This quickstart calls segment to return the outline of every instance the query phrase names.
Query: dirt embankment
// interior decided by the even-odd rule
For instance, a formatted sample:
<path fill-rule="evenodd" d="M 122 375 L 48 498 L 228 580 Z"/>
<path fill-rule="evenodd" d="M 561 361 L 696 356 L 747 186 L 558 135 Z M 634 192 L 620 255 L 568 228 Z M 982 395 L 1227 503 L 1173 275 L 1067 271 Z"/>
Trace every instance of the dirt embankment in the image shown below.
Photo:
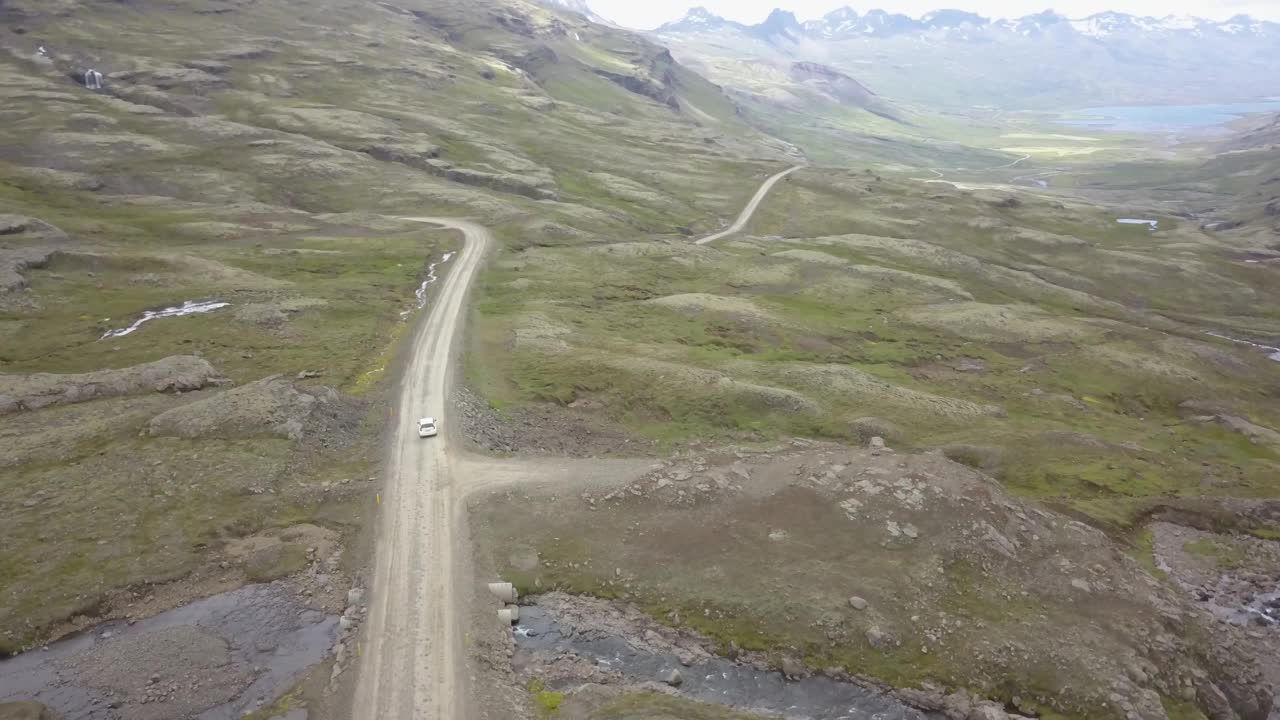
<path fill-rule="evenodd" d="M 205 360 L 192 356 L 174 356 L 154 362 L 127 368 L 72 375 L 40 373 L 27 375 L 0 375 L 0 415 L 27 410 L 37 410 L 48 407 L 144 393 L 167 393 L 195 391 L 224 382 L 219 373 Z"/>
<path fill-rule="evenodd" d="M 0 720 L 61 720 L 56 716 L 46 707 L 35 702 L 16 702 L 12 703 L 0 703 Z"/>

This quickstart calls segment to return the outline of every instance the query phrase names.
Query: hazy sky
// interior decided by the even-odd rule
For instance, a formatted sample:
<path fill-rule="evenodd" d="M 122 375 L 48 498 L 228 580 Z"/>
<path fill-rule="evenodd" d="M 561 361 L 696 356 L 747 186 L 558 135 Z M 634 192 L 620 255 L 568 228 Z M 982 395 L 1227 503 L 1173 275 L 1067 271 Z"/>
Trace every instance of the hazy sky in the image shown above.
<path fill-rule="evenodd" d="M 590 7 L 602 16 L 625 26 L 644 29 L 649 29 L 682 16 L 691 6 L 702 5 L 718 15 L 741 22 L 754 23 L 762 21 L 775 6 L 791 10 L 802 20 L 820 17 L 831 10 L 846 4 L 861 12 L 876 8 L 916 16 L 940 8 L 958 8 L 993 17 L 1018 17 L 1051 8 L 1070 17 L 1080 17 L 1107 10 L 1162 17 L 1171 14 L 1184 14 L 1219 19 L 1242 13 L 1263 19 L 1280 20 L 1280 0 L 1183 0 L 1177 3 L 1166 0 L 1054 0 L 882 0 L 862 0 L 847 2 L 840 0 L 587 0 Z"/>

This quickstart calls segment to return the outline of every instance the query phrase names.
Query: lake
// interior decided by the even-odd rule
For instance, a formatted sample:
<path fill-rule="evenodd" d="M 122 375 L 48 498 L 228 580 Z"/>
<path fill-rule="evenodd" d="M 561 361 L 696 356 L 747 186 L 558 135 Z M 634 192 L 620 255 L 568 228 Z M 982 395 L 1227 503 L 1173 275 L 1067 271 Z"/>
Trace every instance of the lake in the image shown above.
<path fill-rule="evenodd" d="M 1249 114 L 1264 113 L 1280 113 L 1280 98 L 1269 98 L 1253 102 L 1189 105 L 1142 105 L 1086 108 L 1068 113 L 1059 123 L 1069 125 L 1094 129 L 1127 132 L 1157 132 L 1202 129 L 1206 129 L 1227 124 Z"/>

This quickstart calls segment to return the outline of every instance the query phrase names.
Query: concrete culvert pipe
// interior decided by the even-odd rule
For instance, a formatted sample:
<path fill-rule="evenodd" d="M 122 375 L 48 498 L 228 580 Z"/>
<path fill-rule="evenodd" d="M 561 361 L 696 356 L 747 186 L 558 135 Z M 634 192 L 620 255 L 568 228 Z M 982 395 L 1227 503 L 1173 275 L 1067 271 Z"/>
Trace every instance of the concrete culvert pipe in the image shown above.
<path fill-rule="evenodd" d="M 499 599 L 506 603 L 514 603 L 518 598 L 517 592 L 511 583 L 500 583 L 490 583 L 488 586 L 489 591 Z"/>
<path fill-rule="evenodd" d="M 512 606 L 498 610 L 498 616 L 500 621 L 508 625 L 518 622 L 519 618 L 519 606 Z"/>

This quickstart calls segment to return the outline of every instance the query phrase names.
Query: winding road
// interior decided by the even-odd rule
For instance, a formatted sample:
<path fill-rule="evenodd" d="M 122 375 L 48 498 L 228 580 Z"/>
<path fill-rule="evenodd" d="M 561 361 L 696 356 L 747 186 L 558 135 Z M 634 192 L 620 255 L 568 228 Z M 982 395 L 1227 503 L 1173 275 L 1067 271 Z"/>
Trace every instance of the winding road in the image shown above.
<path fill-rule="evenodd" d="M 350 716 L 356 720 L 463 720 L 472 716 L 465 680 L 464 610 L 473 590 L 463 564 L 469 552 L 463 526 L 464 499 L 470 494 L 519 483 L 544 481 L 577 482 L 604 475 L 614 479 L 642 473 L 650 461 L 505 460 L 468 456 L 447 410 L 452 384 L 452 364 L 464 323 L 466 303 L 474 278 L 495 241 L 489 229 L 464 219 L 403 218 L 461 231 L 466 243 L 444 280 L 433 307 L 413 333 L 408 367 L 402 376 L 392 420 L 394 437 L 387 454 L 385 487 L 380 496 L 374 572 L 368 588 L 369 615 L 363 631 L 355 693 Z M 704 245 L 742 230 L 775 184 L 799 167 L 770 176 L 729 229 L 697 241 Z M 428 416 L 441 418 L 441 435 L 428 441 L 418 438 L 415 419 Z"/>
<path fill-rule="evenodd" d="M 768 194 L 779 181 L 791 174 L 801 169 L 802 166 L 796 166 L 776 174 L 767 179 L 729 228 L 695 241 L 699 245 L 705 245 L 735 234 L 743 230 Z"/>

